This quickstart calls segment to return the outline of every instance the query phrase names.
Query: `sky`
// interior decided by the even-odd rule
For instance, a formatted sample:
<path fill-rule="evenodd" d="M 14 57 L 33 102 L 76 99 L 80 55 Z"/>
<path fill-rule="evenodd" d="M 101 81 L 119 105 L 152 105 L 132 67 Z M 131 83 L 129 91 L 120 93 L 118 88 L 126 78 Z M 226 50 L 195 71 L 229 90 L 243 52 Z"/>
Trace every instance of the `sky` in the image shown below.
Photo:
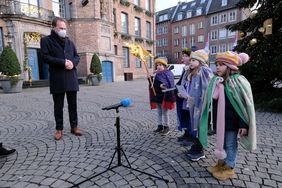
<path fill-rule="evenodd" d="M 156 0 L 156 11 L 158 11 L 166 9 L 171 7 L 176 6 L 179 1 L 183 1 L 181 2 L 186 1 L 184 0 Z M 188 1 L 186 2 L 192 1 L 192 0 L 185 0 Z"/>

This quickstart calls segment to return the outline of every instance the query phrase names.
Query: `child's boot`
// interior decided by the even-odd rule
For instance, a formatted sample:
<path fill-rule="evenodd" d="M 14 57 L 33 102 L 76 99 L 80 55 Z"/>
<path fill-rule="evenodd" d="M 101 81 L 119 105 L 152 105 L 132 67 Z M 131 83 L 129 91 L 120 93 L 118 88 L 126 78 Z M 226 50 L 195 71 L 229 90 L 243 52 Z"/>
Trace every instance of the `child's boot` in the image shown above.
<path fill-rule="evenodd" d="M 218 171 L 224 166 L 225 162 L 222 160 L 218 160 L 215 166 L 211 167 L 209 167 L 207 168 L 208 172 L 212 173 L 211 174 L 217 171 Z"/>
<path fill-rule="evenodd" d="M 164 126 L 162 125 L 158 125 L 157 129 L 152 132 L 158 133 L 162 132 L 164 128 Z"/>
<path fill-rule="evenodd" d="M 235 178 L 237 177 L 234 169 L 233 169 L 226 164 L 224 164 L 220 170 L 213 173 L 212 174 L 215 178 L 222 181 L 226 180 L 230 178 Z"/>

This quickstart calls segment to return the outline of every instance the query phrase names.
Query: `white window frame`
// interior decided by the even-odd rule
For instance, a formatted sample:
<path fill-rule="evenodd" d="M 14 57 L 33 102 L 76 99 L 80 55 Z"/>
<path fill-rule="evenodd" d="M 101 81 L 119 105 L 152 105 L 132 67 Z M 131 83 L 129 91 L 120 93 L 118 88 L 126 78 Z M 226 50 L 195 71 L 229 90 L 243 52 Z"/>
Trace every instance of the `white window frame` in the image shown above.
<path fill-rule="evenodd" d="M 168 46 L 168 39 L 166 38 L 164 38 L 163 41 L 164 46 Z"/>
<path fill-rule="evenodd" d="M 135 60 L 135 64 L 136 68 L 142 68 L 141 61 L 140 59 L 136 57 Z"/>
<path fill-rule="evenodd" d="M 212 41 L 218 40 L 218 30 L 212 30 L 211 33 L 210 37 L 212 38 L 210 38 L 211 40 Z"/>
<path fill-rule="evenodd" d="M 196 12 L 196 16 L 202 15 L 202 8 L 200 7 L 198 8 L 197 8 Z"/>
<path fill-rule="evenodd" d="M 129 30 L 128 25 L 128 14 L 124 12 L 121 12 L 121 24 L 122 28 L 121 26 L 121 32 L 127 34 L 128 34 L 128 28 Z M 124 21 L 123 19 L 123 15 L 125 19 Z"/>
<path fill-rule="evenodd" d="M 199 35 L 198 38 L 198 43 L 203 43 L 204 41 L 204 35 Z"/>
<path fill-rule="evenodd" d="M 211 45 L 210 48 L 211 55 L 213 55 L 217 53 L 217 46 L 215 45 Z"/>
<path fill-rule="evenodd" d="M 161 21 L 159 22 L 164 21 L 168 19 L 168 15 L 166 14 L 161 15 L 159 17 L 159 21 Z"/>
<path fill-rule="evenodd" d="M 151 40 L 152 38 L 152 29 L 151 26 L 152 28 L 151 22 L 147 21 L 146 22 L 146 38 Z"/>
<path fill-rule="evenodd" d="M 186 12 L 186 18 L 191 18 L 192 16 L 192 11 L 190 10 Z"/>
<path fill-rule="evenodd" d="M 61 1 L 57 0 L 52 0 L 52 4 L 54 15 L 60 17 L 65 18 L 66 16 L 66 2 L 65 0 Z"/>
<path fill-rule="evenodd" d="M 178 59 L 179 57 L 179 52 L 175 52 L 175 59 Z"/>
<path fill-rule="evenodd" d="M 227 14 L 225 13 L 221 14 L 220 14 L 219 18 L 220 16 L 219 20 L 220 18 L 219 22 L 222 23 L 226 23 L 227 21 Z"/>
<path fill-rule="evenodd" d="M 178 46 L 179 44 L 179 39 L 174 39 L 174 46 Z"/>
<path fill-rule="evenodd" d="M 191 36 L 190 41 L 190 47 L 195 46 L 195 37 L 193 36 Z"/>
<path fill-rule="evenodd" d="M 186 38 L 182 38 L 182 48 L 186 48 L 187 46 L 187 39 Z"/>
<path fill-rule="evenodd" d="M 226 6 L 227 4 L 227 0 L 222 0 L 221 5 L 222 6 Z"/>
<path fill-rule="evenodd" d="M 226 44 L 220 44 L 219 47 L 219 52 L 226 52 Z"/>
<path fill-rule="evenodd" d="M 124 63 L 123 64 L 124 69 L 125 68 L 129 68 L 130 66 L 129 48 L 128 47 L 124 47 L 122 48 L 123 50 L 123 55 L 125 59 Z"/>
<path fill-rule="evenodd" d="M 158 27 L 157 30 L 157 35 L 162 35 L 163 33 L 163 27 Z"/>
<path fill-rule="evenodd" d="M 179 28 L 180 27 L 176 26 L 174 28 L 174 34 L 178 34 L 179 32 Z"/>
<path fill-rule="evenodd" d="M 203 22 L 201 21 L 199 22 L 198 23 L 198 29 L 203 29 Z"/>
<path fill-rule="evenodd" d="M 134 22 L 135 28 L 134 26 L 135 30 L 135 36 L 141 37 L 141 19 L 139 17 L 135 17 Z"/>
<path fill-rule="evenodd" d="M 193 23 L 191 24 L 190 25 L 190 35 L 195 35 L 195 24 Z"/>
<path fill-rule="evenodd" d="M 168 28 L 169 27 L 165 26 L 163 28 L 163 33 L 166 34 L 168 33 Z"/>
<path fill-rule="evenodd" d="M 187 26 L 185 25 L 183 26 L 182 27 L 182 36 L 187 36 Z"/>
<path fill-rule="evenodd" d="M 220 29 L 219 30 L 219 39 L 226 39 L 227 37 L 227 30 L 224 28 Z"/>
<path fill-rule="evenodd" d="M 183 13 L 181 12 L 177 14 L 177 20 L 182 20 L 183 18 Z"/>
<path fill-rule="evenodd" d="M 234 11 L 230 11 L 228 15 L 229 15 L 229 19 L 228 17 L 229 21 L 230 22 L 235 22 L 237 19 L 236 20 L 237 14 L 236 10 L 232 10 Z"/>
<path fill-rule="evenodd" d="M 212 25 L 217 25 L 218 23 L 218 15 L 215 15 L 211 17 L 211 25 L 214 26 Z"/>

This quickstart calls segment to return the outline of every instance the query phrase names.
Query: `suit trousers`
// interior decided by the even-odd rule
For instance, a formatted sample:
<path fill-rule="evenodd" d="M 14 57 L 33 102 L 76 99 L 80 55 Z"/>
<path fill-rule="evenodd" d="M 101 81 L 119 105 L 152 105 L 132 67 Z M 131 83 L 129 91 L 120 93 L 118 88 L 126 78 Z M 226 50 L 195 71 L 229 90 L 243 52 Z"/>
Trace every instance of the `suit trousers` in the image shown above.
<path fill-rule="evenodd" d="M 52 94 L 53 98 L 54 106 L 54 113 L 56 125 L 56 130 L 63 130 L 63 112 L 65 93 L 66 95 L 68 104 L 68 108 L 70 124 L 71 128 L 76 128 L 78 123 L 77 108 L 77 91 L 66 91 L 68 92 Z"/>

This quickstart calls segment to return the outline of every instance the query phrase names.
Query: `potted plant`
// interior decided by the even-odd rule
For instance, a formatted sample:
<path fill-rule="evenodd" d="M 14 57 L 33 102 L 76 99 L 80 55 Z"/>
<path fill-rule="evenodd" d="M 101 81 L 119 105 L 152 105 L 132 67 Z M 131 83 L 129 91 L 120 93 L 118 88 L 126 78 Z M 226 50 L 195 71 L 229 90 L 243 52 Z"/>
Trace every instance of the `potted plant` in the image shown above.
<path fill-rule="evenodd" d="M 91 85 L 95 85 L 93 86 L 99 85 L 102 79 L 102 66 L 99 58 L 97 54 L 94 54 L 92 57 L 90 66 L 90 70 L 91 74 L 88 75 L 87 78 L 88 81 L 91 81 Z"/>
<path fill-rule="evenodd" d="M 2 52 L 0 56 L 0 80 L 4 93 L 12 93 L 21 92 L 22 90 L 23 80 L 21 77 L 21 68 L 17 57 L 14 51 L 9 47 L 5 47 Z"/>

